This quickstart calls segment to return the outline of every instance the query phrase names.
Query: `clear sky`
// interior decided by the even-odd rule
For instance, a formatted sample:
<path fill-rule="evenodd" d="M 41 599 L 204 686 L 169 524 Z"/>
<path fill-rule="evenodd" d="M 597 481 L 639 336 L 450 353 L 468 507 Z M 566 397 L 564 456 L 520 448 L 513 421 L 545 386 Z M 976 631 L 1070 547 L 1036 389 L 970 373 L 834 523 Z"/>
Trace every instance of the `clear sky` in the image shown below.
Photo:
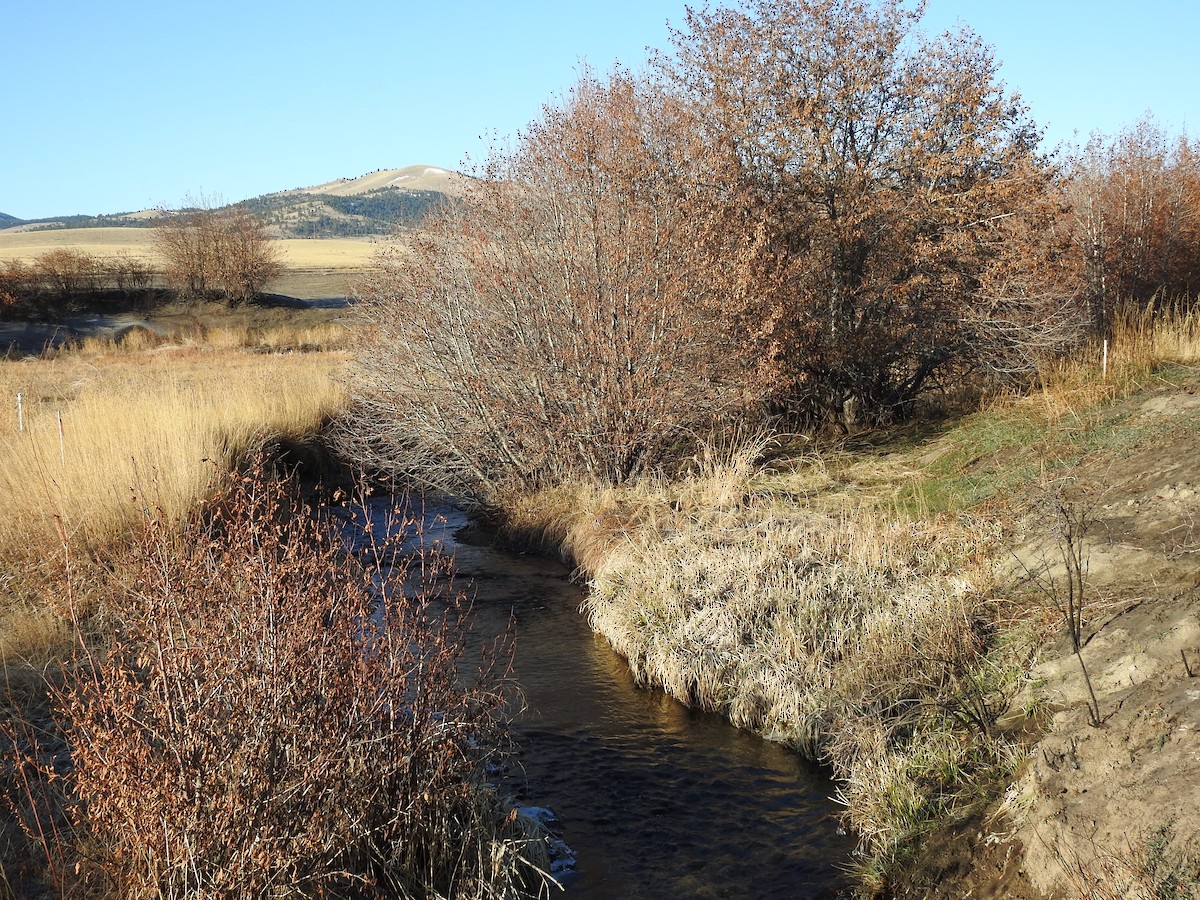
<path fill-rule="evenodd" d="M 581 58 L 601 72 L 618 60 L 637 69 L 649 48 L 668 46 L 667 21 L 681 23 L 685 0 L 591 0 L 587 2 L 481 2 L 380 0 L 208 0 L 202 4 L 143 0 L 0 0 L 0 211 L 26 219 L 73 213 L 99 214 L 178 204 L 189 194 L 234 199 L 417 163 L 457 168 L 483 153 L 482 134 L 512 135 L 574 82 Z M 933 32 L 965 22 L 995 48 L 1006 84 L 1020 91 L 1051 142 L 1119 130 L 1150 110 L 1167 129 L 1199 132 L 1200 4 L 1190 0 L 929 0 L 924 26 Z"/>

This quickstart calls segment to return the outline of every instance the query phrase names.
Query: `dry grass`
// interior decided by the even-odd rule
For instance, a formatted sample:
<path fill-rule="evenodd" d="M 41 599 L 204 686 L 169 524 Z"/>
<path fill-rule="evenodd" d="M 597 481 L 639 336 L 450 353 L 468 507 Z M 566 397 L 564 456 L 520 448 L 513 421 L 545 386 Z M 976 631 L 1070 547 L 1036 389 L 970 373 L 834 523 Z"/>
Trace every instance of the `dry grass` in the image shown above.
<path fill-rule="evenodd" d="M 150 228 L 110 228 L 65 229 L 0 233 L 0 260 L 21 259 L 28 261 L 48 251 L 65 248 L 77 248 L 93 255 L 104 256 L 126 253 L 155 265 L 162 263 L 153 247 L 154 230 Z M 372 267 L 377 244 L 369 239 L 333 238 L 329 239 L 284 239 L 277 242 L 282 252 L 285 266 L 290 269 L 320 268 L 365 269 Z"/>
<path fill-rule="evenodd" d="M 106 591 L 105 556 L 125 541 L 150 504 L 170 522 L 181 523 L 242 458 L 267 444 L 310 439 L 344 401 L 336 376 L 345 360 L 339 353 L 267 354 L 203 345 L 137 347 L 138 341 L 157 342 L 143 336 L 120 345 L 99 341 L 49 358 L 0 361 L 0 635 L 0 654 L 7 681 L 38 682 L 38 673 L 70 643 L 70 632 L 44 604 L 43 585 L 61 570 L 63 540 L 70 540 L 95 597 Z M 18 394 L 24 423 L 18 420 Z"/>
<path fill-rule="evenodd" d="M 719 710 L 736 723 L 787 743 L 833 767 L 849 824 L 861 840 L 861 873 L 867 886 L 881 886 L 891 865 L 938 816 L 971 799 L 974 784 L 1017 765 L 1013 750 L 991 727 L 1022 676 L 1036 629 L 985 599 L 994 583 L 1006 497 L 1095 448 L 1135 440 L 1136 430 L 1113 430 L 1102 414 L 1102 405 L 1158 377 L 1164 363 L 1194 365 L 1200 358 L 1200 318 L 1194 313 L 1155 317 L 1139 313 L 1122 316 L 1109 349 L 1107 371 L 1101 373 L 1099 348 L 1091 348 L 1043 373 L 1038 391 L 993 399 L 984 410 L 927 439 L 854 452 L 827 449 L 764 467 L 756 462 L 772 455 L 769 438 L 754 435 L 701 453 L 690 477 L 608 489 L 591 484 L 569 485 L 512 503 L 510 527 L 572 557 L 591 581 L 586 609 L 593 624 L 627 659 L 640 681 L 657 684 L 683 701 Z"/>
<path fill-rule="evenodd" d="M 172 520 L 180 520 L 209 490 L 214 475 L 227 470 L 239 455 L 271 439 L 309 436 L 342 404 L 342 388 L 331 376 L 341 358 L 316 354 L 263 355 L 223 351 L 219 347 L 105 354 L 101 346 L 47 360 L 0 363 L 0 397 L 5 398 L 6 413 L 0 420 L 0 457 L 6 462 L 0 473 L 0 555 L 14 545 L 54 546 L 59 522 L 70 536 L 90 546 L 122 533 L 139 516 L 130 491 L 152 498 Z M 21 394 L 25 431 L 19 431 L 16 395 Z"/>
<path fill-rule="evenodd" d="M 1164 363 L 1193 366 L 1200 362 L 1200 307 L 1192 309 L 1180 308 L 1157 312 L 1151 307 L 1125 307 L 1114 317 L 1112 339 L 1106 344 L 1092 344 L 1072 356 L 1053 362 L 1041 375 L 1042 389 L 1031 393 L 1026 402 L 1040 411 L 1049 422 L 1056 422 L 1078 410 L 1089 408 L 1139 389 Z"/>
<path fill-rule="evenodd" d="M 50 251 L 67 248 L 78 249 L 96 256 L 111 256 L 127 254 L 149 263 L 158 262 L 152 247 L 153 229 L 112 227 L 89 229 L 64 229 L 18 232 L 9 231 L 0 234 L 0 261 L 19 259 L 31 262 L 35 258 Z"/>
<path fill-rule="evenodd" d="M 1057 853 L 1059 863 L 1072 892 L 1089 900 L 1200 900 L 1200 848 L 1194 835 L 1186 835 L 1178 842 L 1171 822 L 1167 821 L 1135 843 L 1131 841 L 1127 846 L 1115 852 L 1092 848 L 1093 853 L 1086 859 L 1068 850 Z M 1173 848 L 1175 843 L 1181 843 L 1183 847 Z"/>

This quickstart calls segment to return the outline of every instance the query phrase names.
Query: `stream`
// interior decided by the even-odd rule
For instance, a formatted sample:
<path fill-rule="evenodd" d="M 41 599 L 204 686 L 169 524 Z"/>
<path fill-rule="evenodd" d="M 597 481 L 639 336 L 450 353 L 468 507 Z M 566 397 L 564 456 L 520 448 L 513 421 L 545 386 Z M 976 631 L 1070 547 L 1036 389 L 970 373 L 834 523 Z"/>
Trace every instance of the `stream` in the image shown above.
<path fill-rule="evenodd" d="M 467 516 L 452 506 L 424 505 L 425 540 L 438 542 L 455 555 L 459 584 L 474 595 L 475 638 L 484 642 L 504 633 L 515 620 L 515 676 L 526 705 L 511 727 L 518 748 L 505 784 L 520 805 L 550 808 L 557 818 L 554 829 L 574 854 L 574 863 L 555 873 L 568 898 L 833 898 L 851 884 L 841 870 L 849 860 L 853 839 L 838 833 L 832 783 L 792 751 L 738 730 L 718 715 L 690 709 L 658 691 L 636 687 L 626 663 L 589 626 L 579 610 L 584 596 L 564 566 L 539 556 L 508 553 L 472 539 Z M 396 500 L 378 497 L 368 505 L 367 516 L 380 523 Z"/>

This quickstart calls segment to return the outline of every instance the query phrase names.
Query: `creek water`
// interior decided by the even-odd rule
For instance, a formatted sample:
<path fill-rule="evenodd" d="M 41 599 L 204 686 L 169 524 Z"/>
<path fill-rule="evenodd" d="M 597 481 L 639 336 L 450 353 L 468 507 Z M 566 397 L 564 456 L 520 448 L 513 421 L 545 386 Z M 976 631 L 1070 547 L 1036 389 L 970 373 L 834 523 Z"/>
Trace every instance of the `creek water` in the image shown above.
<path fill-rule="evenodd" d="M 511 726 L 518 750 L 510 763 L 506 787 L 522 805 L 550 808 L 558 819 L 554 827 L 574 855 L 574 863 L 556 875 L 568 898 L 834 898 L 850 884 L 842 871 L 852 848 L 852 839 L 838 833 L 832 786 L 816 769 L 785 748 L 734 728 L 718 715 L 689 709 L 657 690 L 638 688 L 624 660 L 591 631 L 579 610 L 584 596 L 566 568 L 542 557 L 504 552 L 472 534 L 466 515 L 452 506 L 423 503 L 424 541 L 442 545 L 454 554 L 460 584 L 474 596 L 475 639 L 488 640 L 502 634 L 515 622 L 515 674 L 525 705 Z M 382 497 L 368 505 L 367 516 L 381 523 L 396 501 Z"/>

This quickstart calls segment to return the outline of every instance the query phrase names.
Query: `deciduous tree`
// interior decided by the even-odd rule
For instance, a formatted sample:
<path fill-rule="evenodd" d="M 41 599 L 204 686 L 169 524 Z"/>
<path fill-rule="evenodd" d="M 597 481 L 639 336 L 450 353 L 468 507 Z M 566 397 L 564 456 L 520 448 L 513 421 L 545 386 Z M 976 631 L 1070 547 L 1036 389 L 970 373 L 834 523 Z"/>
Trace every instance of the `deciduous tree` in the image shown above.
<path fill-rule="evenodd" d="M 759 362 L 758 379 L 781 402 L 810 422 L 836 421 L 854 415 L 880 421 L 903 413 L 936 379 L 960 367 L 976 367 L 1004 333 L 987 318 L 997 298 L 985 296 L 989 269 L 1032 249 L 1011 244 L 1048 220 L 1045 200 L 1053 175 L 1036 150 L 1039 134 L 1018 97 L 1003 89 L 991 50 L 968 31 L 928 38 L 917 30 L 924 4 L 908 10 L 900 0 L 750 0 L 736 8 L 687 12 L 686 27 L 674 33 L 675 54 L 659 56 L 658 66 L 696 124 L 683 173 L 704 223 L 712 273 L 726 285 L 728 319 L 736 332 L 746 335 Z M 1005 316 L 1029 328 L 1068 321 L 1071 298 L 1050 281 L 1004 295 Z"/>
<path fill-rule="evenodd" d="M 1125 301 L 1147 302 L 1156 297 L 1166 301 L 1189 299 L 1200 289 L 1200 144 L 1184 135 L 1172 140 L 1148 117 L 1113 138 L 1096 135 L 1072 161 L 1069 192 L 1075 219 L 1075 236 L 1085 269 L 1093 320 L 1100 331 L 1107 330 L 1115 307 Z"/>
<path fill-rule="evenodd" d="M 191 299 L 219 296 L 235 303 L 249 302 L 271 281 L 279 276 L 283 269 L 280 251 L 264 225 L 247 210 L 236 207 L 214 209 L 195 207 L 172 212 L 164 211 L 155 225 L 155 248 L 164 262 L 164 274 L 168 282 L 180 296 Z"/>

